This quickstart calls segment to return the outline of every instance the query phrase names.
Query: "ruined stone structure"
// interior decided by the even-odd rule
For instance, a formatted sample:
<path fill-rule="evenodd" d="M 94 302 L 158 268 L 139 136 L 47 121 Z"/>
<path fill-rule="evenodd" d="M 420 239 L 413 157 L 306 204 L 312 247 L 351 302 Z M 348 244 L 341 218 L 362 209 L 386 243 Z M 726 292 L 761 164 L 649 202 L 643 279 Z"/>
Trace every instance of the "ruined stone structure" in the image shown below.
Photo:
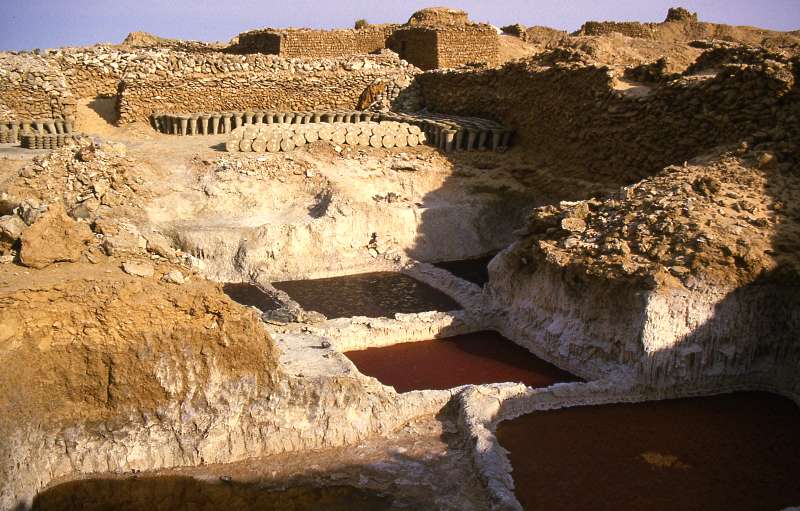
<path fill-rule="evenodd" d="M 231 52 L 276 54 L 285 57 L 338 57 L 362 53 L 371 53 L 388 47 L 413 64 L 423 69 L 458 66 L 472 63 L 494 65 L 498 62 L 499 55 L 497 31 L 489 25 L 469 22 L 466 11 L 444 8 L 429 8 L 414 13 L 405 25 L 370 25 L 354 30 L 266 29 L 246 32 L 239 35 L 237 44 L 230 48 Z"/>
<path fill-rule="evenodd" d="M 422 69 L 451 68 L 466 64 L 497 65 L 499 58 L 499 44 L 497 32 L 493 27 L 485 24 L 472 23 L 468 21 L 466 12 L 449 9 L 434 8 L 422 10 L 414 14 L 406 25 L 393 32 L 388 46 L 395 51 L 403 58 Z"/>
<path fill-rule="evenodd" d="M 238 36 L 238 44 L 230 50 L 239 53 L 261 53 L 278 55 L 289 58 L 332 58 L 358 54 L 373 53 L 385 48 L 387 39 L 397 25 L 384 24 L 386 25 L 371 25 L 358 29 L 315 30 L 311 29 L 270 29 L 256 30 L 243 33 Z"/>

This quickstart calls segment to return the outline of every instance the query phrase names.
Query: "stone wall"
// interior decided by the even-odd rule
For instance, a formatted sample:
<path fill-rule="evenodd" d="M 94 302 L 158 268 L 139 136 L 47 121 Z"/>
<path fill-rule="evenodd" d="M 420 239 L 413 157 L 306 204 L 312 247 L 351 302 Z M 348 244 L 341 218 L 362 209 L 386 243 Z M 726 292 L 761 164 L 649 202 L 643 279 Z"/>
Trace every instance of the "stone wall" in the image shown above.
<path fill-rule="evenodd" d="M 499 62 L 499 39 L 497 33 L 491 26 L 482 24 L 468 24 L 445 26 L 407 26 L 394 32 L 389 42 L 389 47 L 403 58 L 420 68 L 426 70 L 457 67 L 466 64 L 478 63 L 493 66 Z"/>
<path fill-rule="evenodd" d="M 636 22 L 609 22 L 587 21 L 579 30 L 579 35 L 596 36 L 605 35 L 616 32 L 629 37 L 650 38 L 654 38 L 654 29 L 653 24 Z"/>
<path fill-rule="evenodd" d="M 37 54 L 0 54 L 0 97 L 4 106 L 0 114 L 7 118 L 27 119 L 38 118 L 62 118 L 73 117 L 75 113 L 75 102 L 64 76 L 59 68 Z"/>
<path fill-rule="evenodd" d="M 769 130 L 776 117 L 781 115 L 784 98 L 795 86 L 794 63 L 777 54 L 768 54 L 774 65 L 763 65 L 766 57 L 761 55 L 754 64 L 724 64 L 717 75 L 703 79 L 687 76 L 655 88 L 646 94 L 630 94 L 614 88 L 616 78 L 606 67 L 587 62 L 559 62 L 541 68 L 532 61 L 513 62 L 501 68 L 478 71 L 430 71 L 417 77 L 415 85 L 425 107 L 432 111 L 475 116 L 497 120 L 517 131 L 516 145 L 529 152 L 543 167 L 552 166 L 562 173 L 573 171 L 594 181 L 621 184 L 635 181 L 669 164 L 680 163 L 720 144 L 736 143 L 757 132 Z M 747 62 L 746 54 L 757 50 L 733 48 L 727 51 L 738 54 L 728 62 Z"/>
<path fill-rule="evenodd" d="M 395 31 L 390 39 L 389 44 L 390 48 L 397 53 L 404 59 L 413 64 L 421 69 L 426 70 L 434 69 L 438 67 L 437 54 L 437 39 L 436 30 L 429 28 L 418 27 L 416 28 L 403 28 Z"/>
<path fill-rule="evenodd" d="M 230 51 L 240 53 L 262 53 L 275 54 L 285 57 L 323 58 L 372 53 L 386 48 L 386 41 L 397 25 L 373 25 L 360 29 L 324 30 L 300 29 L 278 30 L 269 29 L 246 32 L 239 35 L 239 44 Z"/>
<path fill-rule="evenodd" d="M 402 62 L 394 54 L 327 61 L 290 60 L 271 57 L 275 65 L 267 69 L 258 68 L 241 71 L 211 75 L 189 73 L 182 76 L 170 76 L 154 75 L 143 78 L 127 78 L 120 83 L 120 122 L 146 121 L 153 111 L 159 110 L 168 113 L 256 109 L 293 110 L 309 110 L 337 108 L 355 110 L 364 90 L 377 82 L 405 82 L 419 70 Z"/>
<path fill-rule="evenodd" d="M 499 64 L 499 39 L 497 33 L 491 26 L 482 24 L 459 27 L 451 27 L 437 31 L 437 67 L 444 68 L 457 67 L 464 64 L 478 63 L 493 66 Z"/>

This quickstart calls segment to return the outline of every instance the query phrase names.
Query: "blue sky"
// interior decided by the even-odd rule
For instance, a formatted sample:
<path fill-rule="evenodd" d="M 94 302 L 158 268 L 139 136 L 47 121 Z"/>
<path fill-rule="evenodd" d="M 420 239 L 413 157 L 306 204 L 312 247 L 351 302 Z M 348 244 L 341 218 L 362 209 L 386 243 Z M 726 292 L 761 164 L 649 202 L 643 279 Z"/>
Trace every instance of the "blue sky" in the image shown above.
<path fill-rule="evenodd" d="M 359 0 L 337 1 L 313 0 L 217 0 L 210 2 L 199 0 L 0 0 L 0 50 L 43 48 L 91 44 L 97 42 L 120 42 L 129 31 L 142 30 L 166 37 L 212 41 L 226 41 L 241 31 L 266 26 L 278 27 L 303 26 L 319 28 L 350 27 L 356 19 L 364 18 L 371 22 L 403 22 L 417 9 L 443 3 L 429 0 Z M 473 20 L 489 22 L 498 26 L 518 22 L 528 25 L 544 25 L 574 31 L 586 20 L 621 20 L 662 21 L 669 6 L 681 5 L 700 14 L 701 20 L 740 25 L 750 25 L 779 30 L 800 30 L 800 0 L 624 0 L 614 1 L 592 0 L 448 0 L 445 5 L 466 9 Z"/>

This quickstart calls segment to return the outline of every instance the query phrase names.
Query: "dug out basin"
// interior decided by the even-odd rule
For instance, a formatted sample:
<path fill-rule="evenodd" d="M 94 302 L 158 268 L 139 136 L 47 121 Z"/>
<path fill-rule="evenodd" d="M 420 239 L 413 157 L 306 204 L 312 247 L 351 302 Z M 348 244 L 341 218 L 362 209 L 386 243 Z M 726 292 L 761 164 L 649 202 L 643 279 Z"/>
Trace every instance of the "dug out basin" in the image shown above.
<path fill-rule="evenodd" d="M 532 413 L 498 424 L 497 439 L 509 453 L 516 494 L 524 509 L 571 510 L 577 509 L 616 510 L 777 510 L 800 504 L 800 409 L 790 400 L 772 394 L 752 392 L 706 397 L 641 403 L 577 407 Z"/>
<path fill-rule="evenodd" d="M 368 273 L 317 279 L 277 282 L 273 283 L 274 287 L 285 292 L 306 310 L 319 312 L 329 318 L 336 318 L 360 316 L 373 317 L 393 317 L 395 313 L 415 313 L 431 311 L 448 311 L 462 309 L 460 305 L 447 295 L 404 274 L 392 272 L 375 272 Z"/>
<path fill-rule="evenodd" d="M 344 352 L 363 374 L 374 377 L 386 385 L 393 386 L 399 393 L 415 390 L 447 389 L 468 384 L 482 384 L 504 382 L 521 382 L 533 387 L 545 387 L 557 382 L 578 381 L 577 377 L 541 359 L 494 331 L 485 331 L 439 339 L 404 343 L 383 347 Z"/>

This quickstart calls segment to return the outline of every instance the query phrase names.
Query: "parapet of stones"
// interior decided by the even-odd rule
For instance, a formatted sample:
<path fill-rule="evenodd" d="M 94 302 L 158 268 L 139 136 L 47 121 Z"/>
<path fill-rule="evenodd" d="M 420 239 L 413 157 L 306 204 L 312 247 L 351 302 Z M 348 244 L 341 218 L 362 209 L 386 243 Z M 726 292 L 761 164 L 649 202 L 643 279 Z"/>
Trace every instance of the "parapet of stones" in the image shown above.
<path fill-rule="evenodd" d="M 669 8 L 665 22 L 697 22 L 699 21 L 697 12 L 693 13 L 682 7 Z"/>

